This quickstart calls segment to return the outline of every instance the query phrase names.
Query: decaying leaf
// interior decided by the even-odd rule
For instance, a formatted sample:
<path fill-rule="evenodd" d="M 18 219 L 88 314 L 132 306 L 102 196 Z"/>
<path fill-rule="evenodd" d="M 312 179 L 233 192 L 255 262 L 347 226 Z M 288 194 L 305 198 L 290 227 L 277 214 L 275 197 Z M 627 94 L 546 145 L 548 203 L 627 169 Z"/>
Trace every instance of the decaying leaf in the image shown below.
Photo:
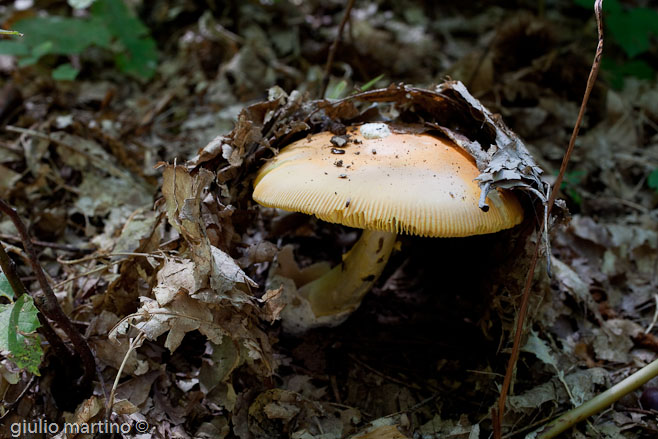
<path fill-rule="evenodd" d="M 251 303 L 250 296 L 241 289 L 258 286 L 252 280 L 248 278 L 233 259 L 220 249 L 210 244 L 201 214 L 201 195 L 212 179 L 212 175 L 209 171 L 202 169 L 194 177 L 185 167 L 175 166 L 166 166 L 164 173 L 163 192 L 165 199 L 165 206 L 170 223 L 178 230 L 188 243 L 192 257 L 195 283 L 194 287 L 189 293 L 200 299 L 209 303 L 216 303 L 223 299 L 227 299 L 237 305 Z M 207 287 L 211 288 L 212 292 L 203 289 Z M 241 288 L 238 284 L 244 284 Z"/>
<path fill-rule="evenodd" d="M 249 407 L 249 431 L 257 438 L 277 437 L 280 431 L 291 430 L 293 438 L 306 439 L 318 438 L 323 439 L 338 439 L 344 437 L 345 426 L 340 418 L 336 417 L 331 412 L 336 410 L 329 410 L 319 403 L 309 400 L 294 392 L 281 389 L 274 389 L 261 393 Z"/>
<path fill-rule="evenodd" d="M 268 321 L 272 322 L 276 321 L 286 305 L 285 297 L 282 294 L 283 290 L 283 286 L 276 289 L 270 289 L 266 291 L 262 298 L 265 304 L 263 311 L 263 318 Z"/>
<path fill-rule="evenodd" d="M 118 334 L 126 333 L 129 328 L 130 321 L 152 341 L 166 332 L 169 332 L 164 346 L 173 352 L 180 344 L 185 334 L 194 330 L 198 330 L 214 342 L 220 342 L 225 331 L 213 320 L 213 315 L 206 305 L 191 298 L 184 293 L 179 293 L 171 301 L 162 306 L 155 300 L 142 297 L 142 306 L 138 312 L 132 316 L 132 319 L 126 319 L 115 328 L 111 338 L 115 339 Z"/>
<path fill-rule="evenodd" d="M 393 425 L 388 425 L 384 426 L 380 426 L 369 429 L 365 432 L 359 433 L 351 437 L 351 439 L 405 439 L 408 437 L 401 433 L 397 426 Z"/>
<path fill-rule="evenodd" d="M 511 396 L 508 401 L 509 405 L 512 409 L 517 411 L 528 410 L 533 410 L 545 403 L 553 401 L 570 401 L 570 394 L 574 398 L 573 402 L 577 405 L 581 404 L 596 395 L 607 383 L 607 379 L 608 375 L 604 369 L 600 368 L 594 368 L 590 369 L 578 370 L 561 378 L 556 377 L 547 382 L 537 386 L 520 395 Z"/>
<path fill-rule="evenodd" d="M 526 343 L 521 349 L 524 351 L 532 353 L 545 364 L 552 366 L 557 372 L 558 368 L 558 363 L 553 352 L 547 343 L 539 337 L 537 333 L 533 331 L 531 331 Z"/>
<path fill-rule="evenodd" d="M 227 381 L 232 373 L 244 360 L 240 355 L 241 351 L 234 341 L 227 337 L 220 343 L 211 345 L 212 351 L 210 358 L 206 359 L 202 365 L 199 376 L 201 386 L 201 390 L 207 393 L 211 391 L 220 383 Z"/>
<path fill-rule="evenodd" d="M 480 428 L 479 424 L 472 425 L 464 414 L 457 422 L 450 420 L 443 420 L 438 414 L 433 419 L 420 427 L 420 431 L 423 438 L 432 439 L 450 438 L 461 439 L 480 439 Z"/>

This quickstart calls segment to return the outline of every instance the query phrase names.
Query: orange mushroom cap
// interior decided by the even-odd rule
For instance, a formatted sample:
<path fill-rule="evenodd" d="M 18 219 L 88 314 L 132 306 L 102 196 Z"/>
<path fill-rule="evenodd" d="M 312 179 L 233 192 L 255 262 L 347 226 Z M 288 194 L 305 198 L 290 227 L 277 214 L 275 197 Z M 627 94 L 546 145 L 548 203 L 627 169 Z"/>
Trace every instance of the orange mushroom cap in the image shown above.
<path fill-rule="evenodd" d="M 352 227 L 432 237 L 459 237 L 496 232 L 519 224 L 523 218 L 523 209 L 513 193 L 499 189 L 490 190 L 487 199 L 490 208 L 486 213 L 478 207 L 480 188 L 475 180 L 479 173 L 474 161 L 465 151 L 450 141 L 427 134 L 392 132 L 386 124 L 367 124 L 348 128 L 348 142 L 340 147 L 332 143 L 333 134 L 325 131 L 287 145 L 279 154 L 261 169 L 255 181 L 253 198 L 262 205 L 314 215 L 323 220 Z"/>

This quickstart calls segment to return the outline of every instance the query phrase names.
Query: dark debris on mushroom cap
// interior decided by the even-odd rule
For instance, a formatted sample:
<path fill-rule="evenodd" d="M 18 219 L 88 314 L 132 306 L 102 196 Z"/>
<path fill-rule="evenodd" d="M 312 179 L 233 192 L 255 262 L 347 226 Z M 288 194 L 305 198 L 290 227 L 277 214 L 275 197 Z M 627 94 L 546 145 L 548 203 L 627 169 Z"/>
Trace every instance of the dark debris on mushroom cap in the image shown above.
<path fill-rule="evenodd" d="M 449 141 L 431 135 L 395 132 L 380 138 L 365 138 L 360 129 L 348 131 L 356 141 L 345 149 L 337 149 L 349 162 L 349 167 L 337 167 L 335 158 L 326 152 L 326 146 L 331 144 L 332 134 L 328 132 L 319 133 L 283 148 L 277 156 L 262 168 L 256 180 L 253 197 L 259 204 L 310 214 L 327 221 L 354 227 L 437 237 L 455 237 L 489 233 L 512 227 L 522 221 L 523 211 L 516 197 L 511 193 L 496 189 L 489 194 L 490 211 L 486 213 L 477 207 L 481 189 L 474 180 L 480 174 L 472 158 L 464 151 Z M 374 154 L 358 154 L 365 150 Z"/>

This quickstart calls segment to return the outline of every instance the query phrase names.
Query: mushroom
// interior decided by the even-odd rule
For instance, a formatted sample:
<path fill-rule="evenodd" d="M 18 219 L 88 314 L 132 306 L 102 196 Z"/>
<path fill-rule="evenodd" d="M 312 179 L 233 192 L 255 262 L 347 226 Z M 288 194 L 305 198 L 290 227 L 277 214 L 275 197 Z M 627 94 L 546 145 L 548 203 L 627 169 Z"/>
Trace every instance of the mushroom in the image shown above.
<path fill-rule="evenodd" d="M 512 192 L 496 189 L 491 191 L 486 198 L 490 208 L 486 213 L 478 207 L 480 189 L 475 179 L 479 172 L 472 157 L 452 142 L 432 135 L 406 132 L 382 123 L 370 123 L 347 128 L 347 141 L 338 149 L 335 136 L 328 132 L 318 133 L 284 147 L 277 156 L 262 167 L 255 179 L 253 197 L 260 205 L 313 215 L 325 221 L 363 229 L 361 237 L 338 265 L 318 278 L 300 287 L 282 314 L 284 327 L 291 332 L 300 332 L 312 327 L 337 325 L 359 306 L 363 297 L 380 276 L 393 249 L 398 233 L 432 237 L 460 237 L 492 233 L 515 226 L 523 220 L 523 209 Z"/>

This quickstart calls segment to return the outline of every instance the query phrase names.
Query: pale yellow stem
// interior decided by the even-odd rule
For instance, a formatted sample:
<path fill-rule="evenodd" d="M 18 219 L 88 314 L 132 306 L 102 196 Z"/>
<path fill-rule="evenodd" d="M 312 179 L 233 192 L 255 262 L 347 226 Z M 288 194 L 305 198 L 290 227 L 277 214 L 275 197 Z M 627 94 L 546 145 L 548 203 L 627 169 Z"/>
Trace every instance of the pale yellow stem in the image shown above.
<path fill-rule="evenodd" d="M 361 237 L 349 252 L 343 256 L 343 261 L 321 277 L 305 285 L 297 291 L 299 295 L 307 299 L 315 316 L 319 317 L 350 312 L 357 308 L 365 295 L 380 276 L 394 247 L 396 237 L 396 233 L 368 230 L 364 230 Z"/>

